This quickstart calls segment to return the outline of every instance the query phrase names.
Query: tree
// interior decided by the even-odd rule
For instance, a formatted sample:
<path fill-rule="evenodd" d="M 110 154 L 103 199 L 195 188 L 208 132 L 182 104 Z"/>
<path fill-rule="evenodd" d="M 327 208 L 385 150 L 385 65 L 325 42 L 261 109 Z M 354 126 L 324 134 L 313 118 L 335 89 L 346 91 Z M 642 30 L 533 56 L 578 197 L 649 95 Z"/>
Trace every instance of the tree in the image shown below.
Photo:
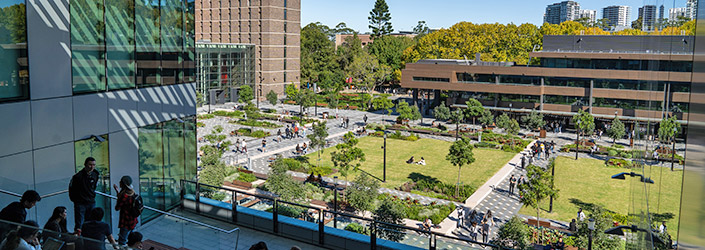
<path fill-rule="evenodd" d="M 479 119 L 480 123 L 484 125 L 485 126 L 489 126 L 493 124 L 494 122 L 494 117 L 490 110 L 484 110 L 481 115 Z"/>
<path fill-rule="evenodd" d="M 613 144 L 615 144 L 616 140 L 624 137 L 626 133 L 624 124 L 616 117 L 615 117 L 612 122 L 609 128 L 608 128 L 606 132 L 608 136 L 608 137 L 613 139 Z"/>
<path fill-rule="evenodd" d="M 212 153 L 208 155 L 204 154 L 203 159 L 210 158 L 209 160 L 213 164 L 203 164 L 203 161 L 201 165 L 203 169 L 199 174 L 199 182 L 212 186 L 219 187 L 223 185 L 225 178 L 227 174 L 227 168 L 224 163 L 220 161 L 217 157 L 212 157 L 215 155 Z M 212 158 L 215 158 L 215 161 L 212 161 Z"/>
<path fill-rule="evenodd" d="M 391 112 L 394 105 L 390 99 L 384 96 L 377 96 L 379 97 L 375 97 L 372 101 L 372 105 L 374 109 L 379 110 L 381 109 L 387 111 L 388 116 Z"/>
<path fill-rule="evenodd" d="M 314 105 L 315 99 L 315 93 L 309 89 L 300 89 L 296 94 L 294 98 L 294 100 L 300 107 L 300 116 L 302 117 L 305 110 Z"/>
<path fill-rule="evenodd" d="M 460 109 L 456 109 L 455 111 L 450 113 L 450 119 L 452 119 L 456 126 L 456 141 L 459 136 L 459 126 L 460 122 L 464 119 L 464 114 Z"/>
<path fill-rule="evenodd" d="M 337 144 L 336 147 L 336 151 L 331 152 L 331 160 L 334 164 L 334 166 L 340 170 L 341 175 L 345 177 L 347 182 L 350 170 L 354 171 L 358 169 L 361 163 L 365 161 L 365 155 L 361 148 L 356 147 L 358 140 L 352 132 L 347 132 L 343 137 L 343 143 Z"/>
<path fill-rule="evenodd" d="M 404 66 L 402 59 L 403 51 L 409 47 L 415 44 L 415 41 L 411 38 L 403 36 L 399 37 L 391 36 L 383 36 L 374 40 L 374 42 L 366 47 L 367 51 L 378 59 L 380 65 L 384 65 L 389 67 L 391 72 L 400 71 Z M 400 77 L 399 79 L 391 79 L 389 80 L 400 81 Z"/>
<path fill-rule="evenodd" d="M 361 173 L 356 177 L 354 181 L 346 190 L 346 200 L 351 206 L 357 210 L 362 212 L 369 211 L 373 208 L 374 202 L 378 195 L 378 190 L 380 186 L 379 181 L 375 180 L 365 173 Z"/>
<path fill-rule="evenodd" d="M 242 103 L 247 103 L 254 99 L 254 96 L 252 87 L 249 85 L 244 85 L 242 86 L 241 86 L 238 92 L 238 94 L 239 98 Z"/>
<path fill-rule="evenodd" d="M 356 83 L 357 87 L 371 93 L 378 86 L 388 80 L 391 74 L 391 67 L 384 65 L 380 65 L 376 57 L 364 51 L 360 55 L 354 58 L 350 65 L 346 68 L 347 76 L 353 78 Z"/>
<path fill-rule="evenodd" d="M 430 33 L 430 30 L 426 24 L 426 22 L 422 20 L 420 21 L 418 21 L 417 25 L 413 28 L 412 32 L 415 34 L 417 34 L 417 38 L 420 35 L 424 35 Z"/>
<path fill-rule="evenodd" d="M 340 22 L 339 25 L 338 23 L 334 29 L 334 33 L 337 34 L 352 34 L 356 32 L 351 28 L 347 27 L 346 23 L 344 22 Z"/>
<path fill-rule="evenodd" d="M 446 120 L 450 119 L 451 113 L 450 115 L 450 110 L 445 104 L 445 102 L 442 102 L 441 105 L 440 105 L 435 108 L 434 109 L 434 115 L 435 119 L 440 120 Z"/>
<path fill-rule="evenodd" d="M 507 114 L 508 113 L 502 113 L 498 118 L 497 116 L 496 123 L 497 127 L 507 130 L 506 129 L 510 126 L 511 120 Z"/>
<path fill-rule="evenodd" d="M 549 197 L 558 198 L 558 189 L 555 188 L 553 178 L 550 174 L 550 171 L 544 169 L 538 166 L 532 164 L 527 167 L 527 182 L 520 185 L 518 189 L 522 191 L 521 202 L 536 209 L 537 215 L 537 220 L 539 220 L 540 204 L 543 200 Z M 553 159 L 549 166 L 553 166 Z"/>
<path fill-rule="evenodd" d="M 307 137 L 310 141 L 309 145 L 313 148 L 318 148 L 319 150 L 317 151 L 318 161 L 317 166 L 321 167 L 320 166 L 321 153 L 322 153 L 326 144 L 326 138 L 328 137 L 327 122 L 323 121 L 321 122 L 317 122 L 312 124 L 312 130 L 313 130 L 311 134 L 307 135 Z"/>
<path fill-rule="evenodd" d="M 406 101 L 400 101 L 398 102 L 396 110 L 399 114 L 398 118 L 402 121 L 407 120 L 411 121 L 421 119 L 421 115 L 419 110 L 417 106 L 413 105 L 414 106 L 410 106 Z"/>
<path fill-rule="evenodd" d="M 335 43 L 328 38 L 333 35 L 330 28 L 318 22 L 316 23 L 310 23 L 301 29 L 301 81 L 302 83 L 318 81 L 320 76 L 324 72 L 333 72 L 339 67 L 336 61 L 335 50 Z"/>
<path fill-rule="evenodd" d="M 205 98 L 201 92 L 199 91 L 197 92 L 196 93 L 196 99 L 197 107 L 201 107 L 202 106 L 205 104 Z"/>
<path fill-rule="evenodd" d="M 491 242 L 502 247 L 509 249 L 526 249 L 530 244 L 530 237 L 529 239 L 530 231 L 528 227 L 523 221 L 523 220 L 516 216 L 514 216 L 506 223 L 500 227 L 496 239 Z"/>
<path fill-rule="evenodd" d="M 303 185 L 289 176 L 286 172 L 289 168 L 280 156 L 270 165 L 270 169 L 268 174 L 268 178 L 265 184 L 268 190 L 278 195 L 283 200 L 291 202 L 296 202 L 305 199 L 305 191 Z"/>
<path fill-rule="evenodd" d="M 579 110 L 578 114 L 574 115 L 572 119 L 573 123 L 575 123 L 580 132 L 581 135 L 588 135 L 592 134 L 595 128 L 594 118 L 590 113 L 586 112 L 583 110 Z"/>
<path fill-rule="evenodd" d="M 506 133 L 510 135 L 517 135 L 520 129 L 520 127 L 518 123 L 515 119 L 511 119 L 506 123 L 504 128 Z M 512 146 L 514 142 L 514 140 L 513 139 L 512 142 Z"/>
<path fill-rule="evenodd" d="M 579 249 L 587 249 L 590 234 L 592 234 L 592 245 L 593 249 L 620 249 L 621 242 L 622 240 L 618 237 L 614 237 L 603 232 L 613 227 L 613 217 L 611 213 L 603 207 L 599 205 L 592 206 L 587 206 L 583 208 L 587 215 L 595 220 L 595 226 L 594 230 L 589 230 L 587 220 L 578 222 L 578 229 L 575 235 L 575 246 Z"/>
<path fill-rule="evenodd" d="M 299 91 L 296 86 L 295 84 L 289 84 L 285 86 L 285 93 L 288 99 L 293 100 L 295 99 Z"/>
<path fill-rule="evenodd" d="M 454 142 L 449 149 L 449 152 L 446 156 L 446 160 L 450 162 L 453 165 L 458 167 L 458 176 L 456 186 L 456 198 L 459 194 L 460 178 L 461 168 L 465 165 L 472 164 L 475 160 L 473 152 L 473 147 L 470 140 L 467 138 L 463 138 Z"/>
<path fill-rule="evenodd" d="M 278 97 L 276 93 L 272 90 L 270 90 L 270 91 L 266 96 L 267 100 L 274 106 L 276 105 L 278 101 Z"/>
<path fill-rule="evenodd" d="M 403 221 L 406 214 L 403 207 L 399 204 L 389 198 L 387 198 L 382 200 L 379 206 L 375 211 L 373 218 L 374 220 L 383 222 L 391 224 L 402 225 L 404 224 Z M 404 232 L 400 231 L 396 227 L 384 224 L 381 224 L 376 227 L 383 229 L 377 231 L 380 238 L 398 242 L 404 239 Z"/>
<path fill-rule="evenodd" d="M 348 72 L 349 66 L 352 63 L 353 59 L 359 56 L 364 52 L 362 48 L 362 44 L 357 34 L 358 33 L 353 33 L 353 36 L 346 37 L 343 44 L 339 45 L 336 51 L 337 59 L 340 68 L 344 70 L 344 75 L 351 76 L 352 74 Z"/>
<path fill-rule="evenodd" d="M 669 143 L 673 141 L 680 130 L 681 126 L 678 122 L 676 116 L 671 116 L 669 117 L 664 117 L 660 123 L 659 126 L 658 134 L 660 142 L 665 143 Z"/>
<path fill-rule="evenodd" d="M 481 115 L 485 109 L 483 105 L 477 100 L 473 98 L 470 98 L 466 103 L 467 108 L 465 110 L 465 117 L 472 117 L 473 119 L 473 126 L 475 123 L 475 118 Z"/>
<path fill-rule="evenodd" d="M 530 129 L 539 129 L 543 127 L 546 123 L 543 118 L 543 114 L 540 113 L 535 110 L 533 110 L 530 114 L 521 118 L 522 122 Z"/>
<path fill-rule="evenodd" d="M 369 23 L 369 27 L 372 31 L 371 39 L 375 39 L 393 32 L 391 17 L 388 6 L 385 0 L 376 0 L 374 7 L 370 12 L 368 17 Z"/>

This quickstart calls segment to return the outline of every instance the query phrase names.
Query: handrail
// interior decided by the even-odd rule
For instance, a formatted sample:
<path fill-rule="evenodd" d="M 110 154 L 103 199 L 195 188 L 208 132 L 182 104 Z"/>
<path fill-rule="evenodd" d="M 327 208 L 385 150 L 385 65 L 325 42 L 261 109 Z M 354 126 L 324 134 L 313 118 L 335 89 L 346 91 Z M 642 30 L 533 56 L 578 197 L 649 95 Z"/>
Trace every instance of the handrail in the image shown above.
<path fill-rule="evenodd" d="M 218 231 L 229 234 L 233 232 L 241 230 L 239 228 L 235 228 L 231 230 L 227 230 L 214 226 L 197 221 L 184 217 L 174 214 L 161 210 L 147 206 L 144 206 L 144 208 L 158 213 L 176 218 L 186 221 Z M 109 194 L 106 194 L 102 192 L 96 191 L 96 195 L 97 194 L 116 200 L 117 200 L 117 197 Z"/>
<path fill-rule="evenodd" d="M 41 198 L 45 198 L 50 197 L 68 192 L 68 190 L 61 190 L 63 191 L 59 191 L 52 193 L 40 196 Z M 23 196 L 20 194 L 5 190 L 1 189 L 0 188 L 0 193 L 1 193 L 13 196 L 20 198 Z"/>
<path fill-rule="evenodd" d="M 66 193 L 69 191 L 67 190 L 61 190 L 63 191 L 59 191 L 52 193 L 40 196 L 41 198 L 45 198 L 55 196 L 61 194 Z"/>
<path fill-rule="evenodd" d="M 0 188 L 0 193 L 1 193 L 13 196 L 20 198 L 22 197 L 22 195 L 9 191 L 1 189 Z"/>

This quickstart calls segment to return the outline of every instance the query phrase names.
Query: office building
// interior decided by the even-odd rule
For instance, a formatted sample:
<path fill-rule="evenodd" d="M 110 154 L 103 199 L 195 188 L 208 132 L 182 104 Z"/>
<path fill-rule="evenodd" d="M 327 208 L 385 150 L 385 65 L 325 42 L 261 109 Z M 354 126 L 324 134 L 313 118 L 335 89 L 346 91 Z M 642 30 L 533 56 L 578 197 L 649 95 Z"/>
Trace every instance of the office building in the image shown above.
<path fill-rule="evenodd" d="M 547 6 L 544 16 L 544 23 L 559 24 L 566 21 L 571 21 L 579 18 L 580 4 L 574 1 L 564 1 L 559 3 L 555 3 Z"/>
<path fill-rule="evenodd" d="M 550 120 L 567 123 L 578 109 L 585 109 L 599 119 L 613 119 L 615 114 L 628 123 L 660 121 L 663 116 L 673 114 L 681 120 L 688 120 L 689 111 L 690 73 L 693 67 L 691 54 L 693 37 L 679 36 L 544 36 L 543 51 L 531 52 L 530 57 L 541 59 L 540 67 L 517 66 L 510 63 L 499 63 L 459 60 L 424 60 L 408 64 L 402 72 L 401 87 L 427 92 L 449 91 L 446 103 L 461 106 L 471 97 L 480 100 L 489 110 L 506 111 L 512 106 L 512 112 L 525 113 L 536 109 L 550 116 Z M 652 45 L 647 49 L 642 44 Z"/>
<path fill-rule="evenodd" d="M 132 176 L 134 189 L 140 191 L 146 206 L 167 210 L 180 202 L 181 179 L 192 180 L 196 174 L 196 162 L 194 2 L 169 0 L 149 2 L 129 0 L 114 1 L 110 0 L 30 1 L 19 0 L 0 8 L 0 16 L 13 18 L 2 20 L 9 29 L 0 29 L 0 112 L 3 118 L 0 136 L 5 143 L 0 148 L 0 196 L 0 207 L 20 199 L 11 193 L 21 194 L 28 189 L 34 189 L 45 198 L 29 211 L 27 218 L 44 224 L 56 206 L 67 206 L 69 216 L 73 218 L 73 207 L 66 191 L 71 177 L 83 167 L 85 158 L 94 156 L 100 176 L 97 191 L 115 194 L 111 187 L 125 175 Z M 106 211 L 105 220 L 111 223 L 113 232 L 117 231 L 117 215 L 114 201 L 99 194 L 95 204 Z M 150 211 L 144 211 L 141 221 L 146 221 L 156 215 Z M 67 228 L 74 228 L 73 219 L 69 219 Z"/>
<path fill-rule="evenodd" d="M 298 84 L 300 80 L 300 0 L 292 0 L 269 1 L 261 0 L 233 0 L 229 1 L 213 0 L 196 0 L 196 41 L 205 40 L 215 43 L 255 44 L 255 96 L 261 100 L 271 90 L 282 95 L 286 84 Z"/>
<path fill-rule="evenodd" d="M 696 17 L 698 6 L 698 0 L 687 0 L 686 5 L 686 17 L 687 17 L 692 20 L 697 18 Z"/>
<path fill-rule="evenodd" d="M 641 20 L 642 24 L 642 30 L 646 31 L 650 31 L 654 30 L 656 24 L 658 11 L 656 6 L 654 5 L 646 5 L 644 6 L 639 8 L 638 11 L 638 17 L 637 21 Z"/>
<path fill-rule="evenodd" d="M 579 13 L 579 19 L 587 18 L 588 22 L 591 23 L 595 23 L 596 21 L 596 10 L 581 9 Z"/>
<path fill-rule="evenodd" d="M 603 9 L 602 14 L 602 18 L 607 19 L 608 25 L 611 29 L 615 30 L 621 27 L 625 27 L 629 26 L 630 22 L 630 10 L 631 10 L 630 6 L 609 6 L 604 8 Z"/>
<path fill-rule="evenodd" d="M 236 89 L 247 84 L 254 89 L 255 77 L 255 45 L 251 44 L 230 44 L 218 43 L 196 42 L 196 88 L 198 92 L 203 98 L 204 103 L 211 103 L 209 91 L 215 91 L 217 99 L 213 104 L 233 101 L 237 101 Z"/>
<path fill-rule="evenodd" d="M 668 17 L 670 21 L 675 21 L 679 18 L 677 17 L 686 17 L 687 15 L 686 8 L 682 7 L 680 8 L 673 8 L 669 9 L 669 15 Z"/>

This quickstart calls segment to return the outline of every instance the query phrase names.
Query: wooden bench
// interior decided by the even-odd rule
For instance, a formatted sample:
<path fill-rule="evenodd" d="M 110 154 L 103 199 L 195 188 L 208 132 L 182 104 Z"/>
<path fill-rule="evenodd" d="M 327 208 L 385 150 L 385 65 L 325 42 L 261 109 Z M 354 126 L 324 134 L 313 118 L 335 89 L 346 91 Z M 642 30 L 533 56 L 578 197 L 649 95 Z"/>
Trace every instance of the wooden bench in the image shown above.
<path fill-rule="evenodd" d="M 526 224 L 533 226 L 537 226 L 542 227 L 549 228 L 551 227 L 551 223 L 547 221 L 539 221 L 535 219 L 530 219 L 532 218 L 528 219 L 527 220 Z"/>

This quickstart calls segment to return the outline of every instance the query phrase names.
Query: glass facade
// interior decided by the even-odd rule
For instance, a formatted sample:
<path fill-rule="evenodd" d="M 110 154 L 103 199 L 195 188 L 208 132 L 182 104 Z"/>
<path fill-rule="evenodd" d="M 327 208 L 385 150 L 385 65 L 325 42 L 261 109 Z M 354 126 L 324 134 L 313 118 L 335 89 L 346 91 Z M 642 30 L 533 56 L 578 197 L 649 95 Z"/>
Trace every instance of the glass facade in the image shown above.
<path fill-rule="evenodd" d="M 6 100 L 28 99 L 29 78 L 27 54 L 26 12 L 26 5 L 24 0 L 10 0 L 2 2 L 5 4 L 0 5 L 0 66 L 0 100 Z"/>
<path fill-rule="evenodd" d="M 448 78 L 427 77 L 413 77 L 413 81 L 422 81 L 439 82 L 450 82 L 450 79 Z"/>
<path fill-rule="evenodd" d="M 88 93 L 101 91 L 194 82 L 193 61 L 195 57 L 194 39 L 195 35 L 194 16 L 195 6 L 193 0 L 75 0 L 70 3 L 71 23 L 72 79 L 74 93 Z"/>
<path fill-rule="evenodd" d="M 496 81 L 495 75 L 491 74 L 481 74 L 469 73 L 466 72 L 462 73 L 456 73 L 457 81 L 460 82 L 470 82 L 489 83 L 495 83 Z"/>
<path fill-rule="evenodd" d="M 199 73 L 197 81 L 197 89 L 208 101 L 208 90 L 214 89 L 223 90 L 227 90 L 232 87 L 237 87 L 243 85 L 251 85 L 255 83 L 255 47 L 251 44 L 226 44 L 204 43 L 195 44 L 197 48 L 198 64 L 197 69 Z M 229 95 L 229 91 L 226 91 L 226 95 Z"/>
<path fill-rule="evenodd" d="M 163 210 L 167 210 L 180 203 L 181 179 L 194 180 L 196 176 L 196 134 L 195 117 L 189 117 L 182 120 L 174 120 L 138 128 L 140 190 L 146 206 L 152 207 Z M 159 215 L 146 210 L 142 218 L 148 220 Z"/>
<path fill-rule="evenodd" d="M 588 104 L 585 100 L 584 102 L 584 97 L 572 96 L 547 95 L 544 95 L 544 103 L 551 104 L 575 105 L 583 106 Z"/>
<path fill-rule="evenodd" d="M 677 61 L 655 60 L 637 60 L 615 59 L 588 59 L 556 58 L 541 58 L 541 63 L 542 67 L 555 68 L 571 68 L 594 69 L 623 70 L 657 71 L 682 72 L 691 72 L 693 66 L 692 61 Z"/>

